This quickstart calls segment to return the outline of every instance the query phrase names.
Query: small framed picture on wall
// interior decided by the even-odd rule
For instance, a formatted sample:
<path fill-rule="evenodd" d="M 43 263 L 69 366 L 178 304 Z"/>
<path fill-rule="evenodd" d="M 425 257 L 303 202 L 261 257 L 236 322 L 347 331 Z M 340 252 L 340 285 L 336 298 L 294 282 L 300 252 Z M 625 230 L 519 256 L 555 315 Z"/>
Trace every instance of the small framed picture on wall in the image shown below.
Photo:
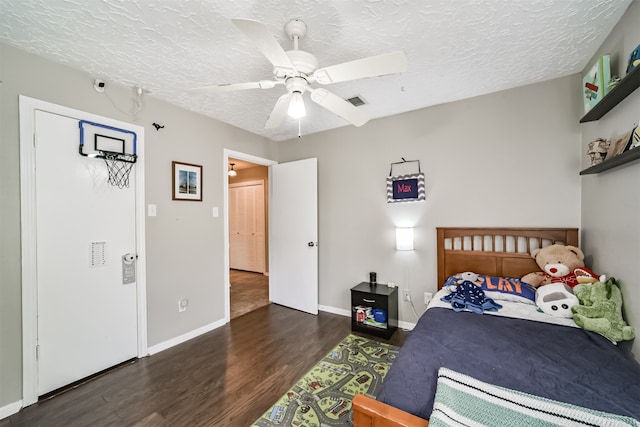
<path fill-rule="evenodd" d="M 194 164 L 184 163 L 173 161 L 172 164 L 172 182 L 173 186 L 172 197 L 173 200 L 191 201 L 202 201 L 202 166 Z"/>

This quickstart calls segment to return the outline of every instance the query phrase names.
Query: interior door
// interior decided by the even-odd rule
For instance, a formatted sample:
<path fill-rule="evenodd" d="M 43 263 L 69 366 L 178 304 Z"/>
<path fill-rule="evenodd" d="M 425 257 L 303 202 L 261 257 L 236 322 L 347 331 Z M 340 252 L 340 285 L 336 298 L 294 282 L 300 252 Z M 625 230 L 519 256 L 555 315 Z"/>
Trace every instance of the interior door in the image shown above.
<path fill-rule="evenodd" d="M 306 312 L 314 314 L 318 313 L 318 260 L 317 191 L 317 158 L 303 160 L 279 164 L 271 166 L 270 243 L 270 284 L 269 294 L 272 302 Z"/>
<path fill-rule="evenodd" d="M 230 268 L 255 272 L 264 273 L 266 268 L 265 241 L 265 230 L 266 226 L 265 213 L 264 182 L 252 181 L 230 185 L 228 194 L 229 204 L 229 258 Z"/>
<path fill-rule="evenodd" d="M 78 154 L 79 134 L 79 120 L 49 113 L 36 111 L 36 172 L 37 228 L 38 396 L 137 356 L 137 314 L 135 277 L 124 279 L 122 256 L 136 253 L 135 200 L 135 173 L 130 174 L 130 186 L 121 189 L 108 184 L 106 167 L 102 159 L 83 157 Z"/>

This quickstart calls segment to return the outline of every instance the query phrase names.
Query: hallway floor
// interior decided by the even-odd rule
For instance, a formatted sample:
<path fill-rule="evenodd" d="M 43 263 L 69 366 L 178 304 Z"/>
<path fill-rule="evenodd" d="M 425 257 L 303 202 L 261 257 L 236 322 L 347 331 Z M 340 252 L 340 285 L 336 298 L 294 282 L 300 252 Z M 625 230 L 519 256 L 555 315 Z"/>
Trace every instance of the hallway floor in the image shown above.
<path fill-rule="evenodd" d="M 250 272 L 239 270 L 230 269 L 230 307 L 231 309 L 230 318 L 233 319 L 264 306 L 270 304 L 269 297 L 269 278 L 261 273 Z"/>

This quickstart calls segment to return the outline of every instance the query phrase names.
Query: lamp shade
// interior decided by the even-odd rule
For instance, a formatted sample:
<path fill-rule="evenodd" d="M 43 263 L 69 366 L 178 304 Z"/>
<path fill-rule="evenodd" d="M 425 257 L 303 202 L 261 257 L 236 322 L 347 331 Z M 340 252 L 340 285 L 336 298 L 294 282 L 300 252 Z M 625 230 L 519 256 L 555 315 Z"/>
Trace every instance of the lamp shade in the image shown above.
<path fill-rule="evenodd" d="M 293 118 L 300 118 L 305 116 L 306 112 L 305 105 L 303 100 L 302 93 L 298 91 L 294 91 L 292 94 L 288 110 L 288 115 Z"/>
<path fill-rule="evenodd" d="M 396 228 L 396 250 L 409 251 L 414 250 L 414 237 L 413 228 Z"/>

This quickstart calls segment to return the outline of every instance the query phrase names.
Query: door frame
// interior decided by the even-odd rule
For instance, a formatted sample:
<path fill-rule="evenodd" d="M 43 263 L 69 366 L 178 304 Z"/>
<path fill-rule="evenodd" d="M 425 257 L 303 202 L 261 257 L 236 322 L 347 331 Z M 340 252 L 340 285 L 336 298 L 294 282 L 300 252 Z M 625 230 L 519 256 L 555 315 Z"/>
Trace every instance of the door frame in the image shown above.
<path fill-rule="evenodd" d="M 271 166 L 278 163 L 277 161 L 259 157 L 245 153 L 224 148 L 222 157 L 223 163 L 222 171 L 223 175 L 223 201 L 224 205 L 223 209 L 224 231 L 224 266 L 225 300 L 225 323 L 230 322 L 230 301 L 229 246 L 229 223 L 228 200 L 228 190 L 229 186 L 228 177 L 228 165 L 230 157 L 268 167 L 268 186 L 271 186 Z M 268 191 L 269 199 L 271 196 L 271 191 Z M 269 218 L 272 216 L 269 212 Z"/>
<path fill-rule="evenodd" d="M 146 265 L 145 237 L 144 127 L 32 98 L 19 95 L 20 142 L 20 168 L 22 268 L 22 329 L 23 395 L 22 404 L 23 408 L 38 401 L 37 385 L 38 377 L 38 365 L 36 352 L 37 338 L 37 229 L 37 220 L 35 156 L 35 112 L 38 110 L 79 120 L 83 119 L 106 124 L 110 126 L 131 129 L 137 133 L 137 154 L 143 160 L 136 163 L 135 169 L 136 185 L 136 211 L 135 215 L 136 231 L 136 251 L 138 255 L 136 275 L 138 358 L 147 356 Z"/>

